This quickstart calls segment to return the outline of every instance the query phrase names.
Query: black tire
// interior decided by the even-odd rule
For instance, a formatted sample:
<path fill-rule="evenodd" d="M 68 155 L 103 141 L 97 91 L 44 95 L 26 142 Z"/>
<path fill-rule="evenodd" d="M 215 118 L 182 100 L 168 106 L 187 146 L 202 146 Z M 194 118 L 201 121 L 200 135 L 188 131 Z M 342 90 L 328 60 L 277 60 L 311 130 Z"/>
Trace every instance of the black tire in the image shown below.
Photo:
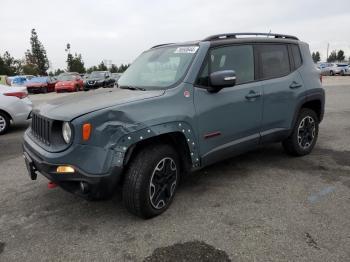
<path fill-rule="evenodd" d="M 79 90 L 79 86 L 77 84 L 75 87 L 75 92 L 78 92 Z"/>
<path fill-rule="evenodd" d="M 42 89 L 42 93 L 46 94 L 47 92 L 48 94 L 48 89 L 49 88 L 45 87 Z"/>
<path fill-rule="evenodd" d="M 343 72 L 345 71 L 341 71 L 340 74 L 342 76 L 344 76 L 345 73 Z"/>
<path fill-rule="evenodd" d="M 3 112 L 0 112 L 0 135 L 1 135 L 5 134 L 8 130 L 10 126 L 10 120 L 8 116 L 8 115 Z"/>
<path fill-rule="evenodd" d="M 288 154 L 295 156 L 302 156 L 306 155 L 310 153 L 314 147 L 317 141 L 319 128 L 319 122 L 318 118 L 316 114 L 313 110 L 307 108 L 303 108 L 300 112 L 292 133 L 286 140 L 282 142 L 284 148 Z M 303 119 L 304 123 L 302 124 Z M 305 127 L 303 126 L 308 125 Z"/>
<path fill-rule="evenodd" d="M 128 211 L 135 215 L 145 219 L 154 217 L 164 212 L 170 205 L 173 200 L 180 178 L 180 164 L 178 156 L 176 152 L 171 146 L 164 144 L 157 145 L 152 145 L 140 150 L 131 161 L 126 171 L 123 187 L 123 202 Z M 167 172 L 169 174 L 165 177 L 163 172 Z M 160 184 L 165 181 L 165 185 Z"/>
<path fill-rule="evenodd" d="M 334 76 L 334 72 L 332 71 L 330 71 L 330 76 Z"/>

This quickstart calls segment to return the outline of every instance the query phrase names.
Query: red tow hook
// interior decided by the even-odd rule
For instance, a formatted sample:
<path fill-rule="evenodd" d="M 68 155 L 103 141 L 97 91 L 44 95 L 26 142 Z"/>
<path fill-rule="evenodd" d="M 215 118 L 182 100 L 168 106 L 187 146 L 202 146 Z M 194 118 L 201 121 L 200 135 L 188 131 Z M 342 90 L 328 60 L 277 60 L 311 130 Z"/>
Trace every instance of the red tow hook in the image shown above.
<path fill-rule="evenodd" d="M 55 182 L 49 181 L 48 183 L 48 187 L 49 189 L 53 189 L 53 188 L 57 187 L 57 184 L 53 183 Z"/>

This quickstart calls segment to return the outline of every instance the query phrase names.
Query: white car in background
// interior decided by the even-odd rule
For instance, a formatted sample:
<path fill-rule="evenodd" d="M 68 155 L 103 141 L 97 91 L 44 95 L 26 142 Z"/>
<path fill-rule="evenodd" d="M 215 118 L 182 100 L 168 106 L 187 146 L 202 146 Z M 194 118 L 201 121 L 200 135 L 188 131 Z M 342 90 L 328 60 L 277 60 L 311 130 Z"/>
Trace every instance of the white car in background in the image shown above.
<path fill-rule="evenodd" d="M 26 87 L 16 87 L 10 86 L 0 85 L 0 135 L 5 134 L 8 130 L 11 124 L 15 124 L 22 123 L 26 122 L 30 117 L 32 109 L 32 103 L 29 99 Z"/>

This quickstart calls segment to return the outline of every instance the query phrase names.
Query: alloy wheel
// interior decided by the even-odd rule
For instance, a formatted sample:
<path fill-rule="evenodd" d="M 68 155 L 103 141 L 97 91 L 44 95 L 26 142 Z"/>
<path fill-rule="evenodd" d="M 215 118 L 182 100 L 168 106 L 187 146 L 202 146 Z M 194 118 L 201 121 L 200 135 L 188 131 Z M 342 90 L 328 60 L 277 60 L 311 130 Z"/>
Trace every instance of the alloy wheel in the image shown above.
<path fill-rule="evenodd" d="M 172 158 L 168 157 L 159 161 L 154 170 L 151 177 L 150 181 L 149 192 L 149 196 L 152 207 L 156 209 L 161 209 L 168 205 L 172 198 L 174 194 L 176 188 L 177 182 L 177 168 L 175 162 Z"/>
<path fill-rule="evenodd" d="M 312 144 L 315 137 L 316 131 L 316 127 L 315 120 L 310 116 L 305 116 L 301 121 L 298 128 L 298 143 L 301 148 L 304 149 L 304 150 L 309 148 Z"/>

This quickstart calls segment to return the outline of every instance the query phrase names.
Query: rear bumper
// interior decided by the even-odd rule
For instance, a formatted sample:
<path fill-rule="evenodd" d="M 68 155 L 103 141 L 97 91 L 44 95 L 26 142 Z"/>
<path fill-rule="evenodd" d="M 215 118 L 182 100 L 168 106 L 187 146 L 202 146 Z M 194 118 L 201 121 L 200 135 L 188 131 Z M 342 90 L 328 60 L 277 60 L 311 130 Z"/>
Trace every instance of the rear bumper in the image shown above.
<path fill-rule="evenodd" d="M 13 123 L 17 124 L 19 123 L 23 123 L 30 118 L 30 114 L 32 110 L 33 106 L 31 101 L 27 98 L 23 98 L 23 99 L 17 101 L 17 103 L 13 104 L 11 109 L 12 111 L 10 114 L 12 118 L 13 122 Z"/>

